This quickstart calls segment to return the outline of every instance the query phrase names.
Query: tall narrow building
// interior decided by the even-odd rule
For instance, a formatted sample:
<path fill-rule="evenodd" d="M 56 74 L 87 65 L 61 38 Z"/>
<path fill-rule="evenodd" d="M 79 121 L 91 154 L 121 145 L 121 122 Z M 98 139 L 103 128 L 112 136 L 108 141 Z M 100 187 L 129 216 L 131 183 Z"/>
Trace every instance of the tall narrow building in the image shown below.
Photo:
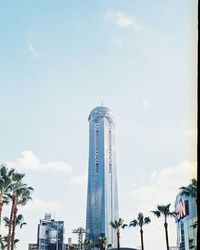
<path fill-rule="evenodd" d="M 117 179 L 116 165 L 115 148 L 115 126 L 112 112 L 107 107 L 99 106 L 92 110 L 88 118 L 89 124 L 89 159 L 88 180 L 87 201 L 86 224 L 86 228 L 88 231 L 87 238 L 92 240 L 96 245 L 98 237 L 104 236 L 108 239 L 108 243 L 115 247 L 117 247 L 116 234 L 110 224 L 110 222 L 118 219 L 118 202 Z"/>

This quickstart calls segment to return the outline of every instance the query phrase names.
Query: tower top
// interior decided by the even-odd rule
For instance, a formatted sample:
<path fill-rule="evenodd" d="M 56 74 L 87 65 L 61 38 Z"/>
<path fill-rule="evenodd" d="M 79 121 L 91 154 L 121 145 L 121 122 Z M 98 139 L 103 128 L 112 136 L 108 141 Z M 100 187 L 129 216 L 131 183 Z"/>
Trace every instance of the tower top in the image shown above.
<path fill-rule="evenodd" d="M 94 108 L 91 112 L 88 118 L 88 121 L 93 120 L 98 120 L 103 118 L 104 117 L 105 117 L 112 120 L 113 116 L 113 114 L 110 109 L 104 106 L 98 106 Z"/>

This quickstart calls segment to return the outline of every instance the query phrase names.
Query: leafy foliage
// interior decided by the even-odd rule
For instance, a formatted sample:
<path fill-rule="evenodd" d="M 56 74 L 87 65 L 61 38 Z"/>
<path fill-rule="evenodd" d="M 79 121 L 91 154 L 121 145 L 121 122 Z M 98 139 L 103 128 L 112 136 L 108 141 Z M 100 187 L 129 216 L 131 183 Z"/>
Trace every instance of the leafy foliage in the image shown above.
<path fill-rule="evenodd" d="M 197 198 L 197 180 L 193 178 L 191 181 L 191 182 L 188 186 L 184 187 L 185 186 L 180 187 L 181 193 L 181 194 L 185 194 L 186 196 L 190 196 L 194 198 Z"/>
<path fill-rule="evenodd" d="M 132 226 L 134 227 L 139 226 L 141 228 L 144 226 L 142 225 L 149 224 L 151 221 L 149 217 L 144 217 L 143 213 L 138 213 L 137 221 L 136 219 L 135 219 L 130 222 L 129 227 L 133 227 Z"/>
<path fill-rule="evenodd" d="M 25 224 L 24 219 L 22 214 L 17 214 L 19 205 L 23 206 L 27 204 L 28 201 L 32 199 L 31 196 L 33 189 L 23 182 L 24 175 L 26 174 L 22 173 L 16 172 L 16 170 L 7 168 L 3 163 L 0 166 L 0 226 L 1 224 L 1 216 L 4 204 L 12 203 L 11 208 L 10 214 L 10 218 L 6 217 L 3 218 L 6 227 L 8 227 L 8 235 L 4 236 L 0 235 L 0 249 L 3 249 L 12 250 L 14 249 L 15 245 L 19 240 L 15 238 L 15 229 L 18 225 L 21 229 Z"/>

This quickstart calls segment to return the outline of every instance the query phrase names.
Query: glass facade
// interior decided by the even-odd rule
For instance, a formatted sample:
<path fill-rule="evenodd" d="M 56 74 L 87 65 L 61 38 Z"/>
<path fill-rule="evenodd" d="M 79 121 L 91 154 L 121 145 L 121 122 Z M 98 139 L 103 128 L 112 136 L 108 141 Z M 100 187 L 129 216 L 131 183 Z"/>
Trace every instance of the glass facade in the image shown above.
<path fill-rule="evenodd" d="M 40 224 L 38 226 L 38 238 L 37 242 L 38 248 L 40 250 L 64 250 L 64 222 L 62 221 L 56 221 L 52 219 L 50 214 L 46 214 L 44 219 L 40 220 Z"/>
<path fill-rule="evenodd" d="M 196 250 L 197 248 L 197 227 L 195 226 L 197 222 L 197 212 L 196 201 L 194 197 L 183 195 L 180 193 L 176 196 L 175 209 L 177 213 L 176 224 L 177 222 L 177 243 L 179 247 L 180 250 Z"/>
<path fill-rule="evenodd" d="M 96 245 L 98 236 L 104 236 L 108 239 L 108 243 L 115 247 L 117 247 L 116 236 L 114 231 L 110 224 L 110 222 L 118 219 L 118 202 L 117 179 L 116 167 L 115 150 L 115 126 L 112 113 L 107 107 L 99 106 L 92 110 L 88 118 L 89 124 L 89 163 L 88 180 L 87 201 L 86 224 L 86 228 L 88 231 L 87 238 L 92 240 Z"/>

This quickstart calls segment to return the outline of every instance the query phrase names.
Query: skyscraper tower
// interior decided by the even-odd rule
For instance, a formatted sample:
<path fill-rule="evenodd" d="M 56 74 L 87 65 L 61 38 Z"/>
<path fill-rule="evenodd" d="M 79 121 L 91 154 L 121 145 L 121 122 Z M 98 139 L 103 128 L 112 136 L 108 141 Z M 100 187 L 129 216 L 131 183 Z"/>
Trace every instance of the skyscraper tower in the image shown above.
<path fill-rule="evenodd" d="M 89 159 L 88 180 L 87 201 L 86 224 L 86 228 L 88 231 L 87 238 L 92 240 L 96 245 L 98 237 L 104 236 L 108 239 L 108 243 L 115 247 L 117 246 L 116 235 L 110 224 L 110 222 L 118 219 L 118 202 L 117 179 L 116 167 L 115 150 L 115 144 L 114 135 L 115 125 L 113 119 L 113 114 L 107 107 L 99 106 L 92 110 L 88 118 L 89 124 Z"/>

